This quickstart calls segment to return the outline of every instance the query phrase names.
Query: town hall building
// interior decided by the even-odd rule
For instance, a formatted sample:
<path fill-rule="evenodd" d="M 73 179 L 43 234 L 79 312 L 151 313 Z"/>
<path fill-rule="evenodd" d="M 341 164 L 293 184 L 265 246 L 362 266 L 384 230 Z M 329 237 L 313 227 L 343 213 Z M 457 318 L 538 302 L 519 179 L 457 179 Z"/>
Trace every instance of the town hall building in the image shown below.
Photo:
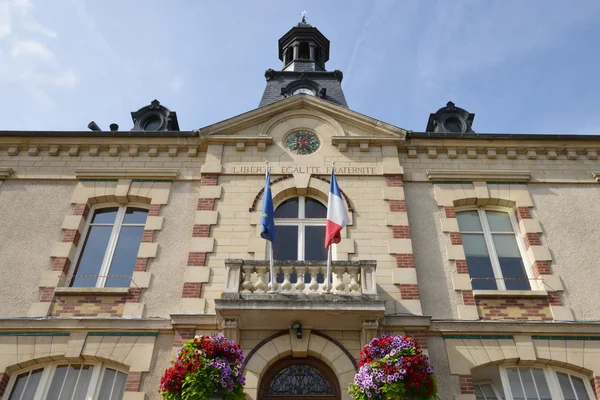
<path fill-rule="evenodd" d="M 266 87 L 254 110 L 196 130 L 180 130 L 177 114 L 156 100 L 132 114 L 132 127 L 103 130 L 94 123 L 86 131 L 0 131 L 0 399 L 158 400 L 160 378 L 179 348 L 190 338 L 219 332 L 240 344 L 245 354 L 246 397 L 253 400 L 350 399 L 347 389 L 354 376 L 361 347 L 380 334 L 412 336 L 430 357 L 442 400 L 524 399 L 600 400 L 600 276 L 598 263 L 600 178 L 600 136 L 477 133 L 475 106 L 442 102 L 418 127 L 398 127 L 353 111 L 342 90 L 343 72 L 327 70 L 331 42 L 317 29 L 303 20 L 278 40 L 279 67 L 265 71 Z M 350 220 L 332 254 L 332 289 L 328 291 L 324 238 L 330 175 L 333 167 Z M 277 237 L 274 246 L 276 292 L 271 292 L 267 242 L 259 234 L 266 168 L 270 171 Z"/>

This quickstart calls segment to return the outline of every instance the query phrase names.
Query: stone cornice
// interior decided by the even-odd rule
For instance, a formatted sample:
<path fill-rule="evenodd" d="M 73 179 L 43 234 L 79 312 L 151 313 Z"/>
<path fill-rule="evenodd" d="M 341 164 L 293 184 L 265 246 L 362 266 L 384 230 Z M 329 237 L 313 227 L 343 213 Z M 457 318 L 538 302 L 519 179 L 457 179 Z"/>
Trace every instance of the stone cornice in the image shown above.
<path fill-rule="evenodd" d="M 332 144 L 339 147 L 340 144 L 344 144 L 349 147 L 360 147 L 364 143 L 371 145 L 379 146 L 390 145 L 400 147 L 404 146 L 404 139 L 400 137 L 372 136 L 332 136 Z"/>
<path fill-rule="evenodd" d="M 531 171 L 501 170 L 458 170 L 436 169 L 426 171 L 428 179 L 432 181 L 502 181 L 525 182 L 529 181 L 531 176 Z"/>
<path fill-rule="evenodd" d="M 64 331 L 87 330 L 110 331 L 172 331 L 172 326 L 169 319 L 146 319 L 104 318 L 57 318 L 47 317 L 45 318 L 0 318 L 0 332 L 5 331 L 40 331 L 57 330 Z"/>
<path fill-rule="evenodd" d="M 600 183 L 600 171 L 596 171 L 592 172 L 592 175 L 595 180 Z"/>
<path fill-rule="evenodd" d="M 0 180 L 3 179 L 7 178 L 13 173 L 13 169 L 11 168 L 0 168 Z"/>
<path fill-rule="evenodd" d="M 218 144 L 235 145 L 240 142 L 249 145 L 256 145 L 262 143 L 269 145 L 273 143 L 273 138 L 269 136 L 254 136 L 216 135 L 212 135 L 201 138 L 202 140 L 208 144 Z"/>
<path fill-rule="evenodd" d="M 549 322 L 535 321 L 472 321 L 432 320 L 429 329 L 429 333 L 446 334 L 467 334 L 471 335 L 484 334 L 528 334 L 547 333 L 552 335 L 571 334 L 581 334 L 600 335 L 600 321 Z"/>
<path fill-rule="evenodd" d="M 173 180 L 179 175 L 179 169 L 173 168 L 85 168 L 75 170 L 75 176 L 79 179 L 92 179 L 96 180 L 103 179 L 142 179 L 165 180 Z"/>

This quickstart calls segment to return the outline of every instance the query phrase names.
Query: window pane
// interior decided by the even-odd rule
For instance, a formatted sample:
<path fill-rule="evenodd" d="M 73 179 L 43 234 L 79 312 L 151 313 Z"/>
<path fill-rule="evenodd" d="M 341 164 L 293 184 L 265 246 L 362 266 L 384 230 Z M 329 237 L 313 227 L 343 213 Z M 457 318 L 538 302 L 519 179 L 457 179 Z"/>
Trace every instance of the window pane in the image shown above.
<path fill-rule="evenodd" d="M 536 389 L 534 384 L 533 377 L 529 368 L 519 368 L 519 370 L 526 397 L 529 400 L 538 400 Z"/>
<path fill-rule="evenodd" d="M 81 365 L 70 365 L 68 368 L 66 377 L 60 396 L 60 400 L 71 400 L 74 391 Z"/>
<path fill-rule="evenodd" d="M 47 399 L 51 399 L 54 400 L 58 399 L 60 394 L 63 383 L 69 367 L 68 365 L 63 365 L 57 367 L 52 378 L 52 382 L 49 390 L 47 395 Z"/>
<path fill-rule="evenodd" d="M 494 290 L 498 288 L 495 280 L 489 278 L 494 278 L 494 274 L 483 234 L 462 234 L 461 236 L 466 257 L 467 265 L 472 282 L 473 289 L 478 290 Z"/>
<path fill-rule="evenodd" d="M 113 227 L 111 226 L 91 226 L 88 233 L 78 265 L 75 271 L 75 275 L 88 275 L 92 277 L 74 277 L 71 286 L 76 287 L 93 287 L 95 286 L 106 251 L 108 243 Z"/>
<path fill-rule="evenodd" d="M 545 375 L 543 370 L 537 368 L 533 368 L 532 371 L 539 395 L 540 400 L 552 400 L 552 399 Z"/>
<path fill-rule="evenodd" d="M 323 204 L 316 200 L 309 198 L 305 198 L 305 218 L 327 218 L 327 208 Z"/>
<path fill-rule="evenodd" d="M 485 397 L 484 397 L 482 392 L 479 386 L 477 385 L 475 386 L 474 387 L 474 391 L 476 396 L 476 400 L 485 400 Z"/>
<path fill-rule="evenodd" d="M 505 281 L 506 289 L 511 290 L 530 290 L 530 286 L 519 249 L 514 235 L 495 234 L 492 235 L 496 251 L 498 256 L 501 269 Z"/>
<path fill-rule="evenodd" d="M 134 269 L 141 240 L 144 229 L 144 226 L 124 226 L 121 229 L 113 257 L 108 275 L 119 276 L 131 276 Z M 105 287 L 129 287 L 131 278 L 112 278 L 108 277 L 106 281 Z"/>
<path fill-rule="evenodd" d="M 513 398 L 513 400 L 525 400 L 521 384 L 518 373 L 516 368 L 507 368 L 507 375 L 509 382 L 510 387 Z"/>
<path fill-rule="evenodd" d="M 565 400 L 577 400 L 569 379 L 569 377 L 566 373 L 557 372 L 557 374 L 560 386 Z"/>
<path fill-rule="evenodd" d="M 481 389 L 487 400 L 496 400 L 497 398 L 495 393 L 491 384 L 487 384 L 483 385 L 480 385 Z"/>
<path fill-rule="evenodd" d="M 327 260 L 327 250 L 324 246 L 325 238 L 325 226 L 305 226 L 305 260 L 318 261 L 322 261 Z"/>
<path fill-rule="evenodd" d="M 274 218 L 298 218 L 298 198 L 293 198 L 285 201 L 277 207 L 274 213 Z"/>
<path fill-rule="evenodd" d="M 509 214 L 505 212 L 493 211 L 485 211 L 488 223 L 492 232 L 513 232 L 513 230 L 509 215 Z"/>
<path fill-rule="evenodd" d="M 478 213 L 475 209 L 470 211 L 465 211 L 457 213 L 456 214 L 460 232 L 477 231 L 482 231 L 481 223 L 479 217 Z"/>
<path fill-rule="evenodd" d="M 277 260 L 298 260 L 298 226 L 276 226 L 276 241 L 273 247 L 274 258 Z"/>
<path fill-rule="evenodd" d="M 111 400 L 111 394 L 116 373 L 116 371 L 111 369 L 105 369 L 100 388 L 99 394 L 97 400 Z"/>
<path fill-rule="evenodd" d="M 90 383 L 93 367 L 88 365 L 82 365 L 80 373 L 79 378 L 76 389 L 72 398 L 74 400 L 82 399 L 86 399 L 87 391 Z"/>
<path fill-rule="evenodd" d="M 124 392 L 126 383 L 127 375 L 123 373 L 119 372 L 117 372 L 117 377 L 116 375 L 114 386 L 113 388 L 111 400 L 121 400 Z"/>
<path fill-rule="evenodd" d="M 571 376 L 572 383 L 575 388 L 576 393 L 579 400 L 589 400 L 589 397 L 584 383 L 582 379 L 574 376 Z"/>
<path fill-rule="evenodd" d="M 148 210 L 138 208 L 128 207 L 125 214 L 124 218 L 123 223 L 128 224 L 145 224 L 147 218 Z"/>
<path fill-rule="evenodd" d="M 21 399 L 33 399 L 39 383 L 42 375 L 43 369 L 37 369 L 39 370 L 32 371 L 27 383 L 25 390 Z"/>
<path fill-rule="evenodd" d="M 93 220 L 92 218 L 92 223 L 110 224 L 114 224 L 118 210 L 118 207 L 112 207 L 110 208 L 105 208 L 97 209 L 94 213 Z"/>

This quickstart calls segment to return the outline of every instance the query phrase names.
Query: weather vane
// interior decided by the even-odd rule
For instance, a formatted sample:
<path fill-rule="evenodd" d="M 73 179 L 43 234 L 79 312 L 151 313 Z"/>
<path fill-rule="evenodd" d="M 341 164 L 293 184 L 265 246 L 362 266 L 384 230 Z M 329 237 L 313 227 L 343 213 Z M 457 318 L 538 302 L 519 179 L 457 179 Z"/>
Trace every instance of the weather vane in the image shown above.
<path fill-rule="evenodd" d="M 301 22 L 305 24 L 307 23 L 306 20 L 306 15 L 307 13 L 305 9 L 304 11 L 300 13 L 302 14 L 300 14 L 302 18 Z"/>

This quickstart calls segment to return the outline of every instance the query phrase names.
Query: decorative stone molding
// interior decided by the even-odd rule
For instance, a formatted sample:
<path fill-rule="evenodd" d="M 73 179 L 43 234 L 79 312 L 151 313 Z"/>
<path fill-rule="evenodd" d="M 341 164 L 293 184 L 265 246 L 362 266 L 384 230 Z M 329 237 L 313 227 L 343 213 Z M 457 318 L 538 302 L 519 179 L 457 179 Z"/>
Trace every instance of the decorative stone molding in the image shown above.
<path fill-rule="evenodd" d="M 171 180 L 176 179 L 179 173 L 179 169 L 167 168 L 87 168 L 85 169 L 77 169 L 75 172 L 77 179 L 103 180 L 106 179 L 141 179 L 164 180 Z"/>
<path fill-rule="evenodd" d="M 531 171 L 498 170 L 437 170 L 433 169 L 425 171 L 429 180 L 434 181 L 496 181 L 519 182 L 526 182 L 530 180 L 531 175 Z"/>
<path fill-rule="evenodd" d="M 7 178 L 13 173 L 13 169 L 11 168 L 6 168 L 2 167 L 1 169 L 0 167 L 0 180 L 2 180 Z"/>

